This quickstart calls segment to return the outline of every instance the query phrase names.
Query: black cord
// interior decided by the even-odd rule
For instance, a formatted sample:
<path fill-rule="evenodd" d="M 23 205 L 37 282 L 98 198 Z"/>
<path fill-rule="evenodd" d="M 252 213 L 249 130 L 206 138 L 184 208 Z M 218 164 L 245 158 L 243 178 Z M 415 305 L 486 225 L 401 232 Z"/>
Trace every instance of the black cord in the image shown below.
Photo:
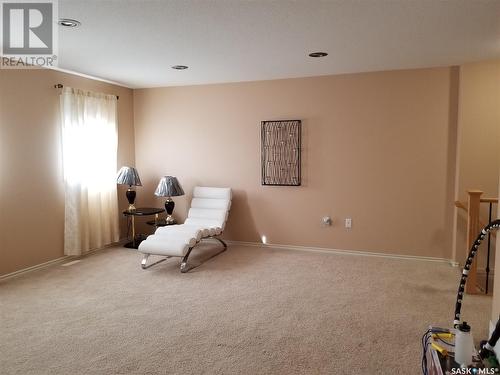
<path fill-rule="evenodd" d="M 422 353 L 421 368 L 423 375 L 428 375 L 427 366 L 427 351 L 429 343 L 429 341 L 431 337 L 431 329 L 428 329 L 423 335 L 421 339 L 422 349 Z"/>

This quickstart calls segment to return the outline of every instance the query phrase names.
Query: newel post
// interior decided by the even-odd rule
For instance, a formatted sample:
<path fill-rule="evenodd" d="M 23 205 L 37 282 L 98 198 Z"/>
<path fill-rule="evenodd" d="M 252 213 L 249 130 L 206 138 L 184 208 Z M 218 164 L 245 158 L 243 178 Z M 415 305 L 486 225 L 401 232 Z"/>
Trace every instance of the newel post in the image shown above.
<path fill-rule="evenodd" d="M 477 236 L 482 228 L 480 228 L 479 218 L 480 212 L 480 201 L 483 191 L 477 190 L 468 190 L 468 208 L 467 231 L 467 243 L 465 256 L 467 257 L 470 249 Z M 477 286 L 477 261 L 478 257 L 476 256 L 471 266 L 468 276 L 468 281 L 466 285 L 466 294 L 478 294 Z"/>

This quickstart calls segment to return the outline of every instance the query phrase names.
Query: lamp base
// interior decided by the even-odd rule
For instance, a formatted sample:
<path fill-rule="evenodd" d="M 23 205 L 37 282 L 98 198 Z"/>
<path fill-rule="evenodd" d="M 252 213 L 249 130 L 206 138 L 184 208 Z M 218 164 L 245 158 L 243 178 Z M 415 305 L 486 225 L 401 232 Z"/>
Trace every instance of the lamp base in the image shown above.
<path fill-rule="evenodd" d="M 128 211 L 135 211 L 136 209 L 136 207 L 134 205 L 135 200 L 136 196 L 136 192 L 134 189 L 133 191 L 130 185 L 126 192 L 126 196 L 129 204 Z"/>
<path fill-rule="evenodd" d="M 168 197 L 165 203 L 165 208 L 167 215 L 165 220 L 168 226 L 175 223 L 175 220 L 172 215 L 175 206 L 175 202 L 173 201 L 171 197 Z"/>

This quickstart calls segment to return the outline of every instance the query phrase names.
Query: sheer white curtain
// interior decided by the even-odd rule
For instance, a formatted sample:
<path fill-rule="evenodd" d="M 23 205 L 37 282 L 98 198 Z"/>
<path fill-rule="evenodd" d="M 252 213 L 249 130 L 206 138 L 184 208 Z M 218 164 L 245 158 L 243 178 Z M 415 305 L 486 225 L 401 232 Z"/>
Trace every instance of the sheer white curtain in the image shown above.
<path fill-rule="evenodd" d="M 60 98 L 62 130 L 62 143 L 65 190 L 65 214 L 64 251 L 66 255 L 79 255 L 85 252 L 119 240 L 119 226 L 116 179 L 117 157 L 117 98 L 112 95 L 88 92 L 64 86 Z"/>

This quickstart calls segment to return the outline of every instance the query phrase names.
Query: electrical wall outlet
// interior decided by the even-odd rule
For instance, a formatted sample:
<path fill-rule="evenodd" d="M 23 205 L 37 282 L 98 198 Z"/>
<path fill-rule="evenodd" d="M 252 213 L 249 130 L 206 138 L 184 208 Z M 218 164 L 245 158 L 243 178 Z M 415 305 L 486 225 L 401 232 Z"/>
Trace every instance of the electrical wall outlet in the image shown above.
<path fill-rule="evenodd" d="M 325 226 L 331 226 L 332 224 L 332 220 L 330 216 L 326 216 L 322 218 L 322 224 Z"/>
<path fill-rule="evenodd" d="M 352 228 L 352 218 L 346 218 L 345 221 L 345 228 L 350 229 Z"/>

